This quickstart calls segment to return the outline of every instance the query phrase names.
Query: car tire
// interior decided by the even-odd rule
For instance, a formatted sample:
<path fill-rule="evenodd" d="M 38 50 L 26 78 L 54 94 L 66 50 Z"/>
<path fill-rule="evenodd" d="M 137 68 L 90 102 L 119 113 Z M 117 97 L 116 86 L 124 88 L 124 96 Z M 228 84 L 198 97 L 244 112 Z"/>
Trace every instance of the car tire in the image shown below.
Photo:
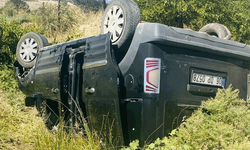
<path fill-rule="evenodd" d="M 31 32 L 30 32 L 22 36 L 17 45 L 16 52 L 16 54 L 17 60 L 22 67 L 27 68 L 31 68 L 34 66 L 36 59 L 37 54 L 39 50 L 43 47 L 48 46 L 49 44 L 47 40 L 44 36 L 37 33 Z"/>
<path fill-rule="evenodd" d="M 202 27 L 199 31 L 200 32 L 204 32 L 210 35 L 218 37 L 218 38 L 230 40 L 232 36 L 231 33 L 227 27 L 221 24 L 217 23 L 211 23 L 209 24 L 208 24 Z"/>
<path fill-rule="evenodd" d="M 111 33 L 111 37 L 110 37 L 113 47 L 117 52 L 118 50 L 120 54 L 125 54 L 132 40 L 135 31 L 138 24 L 141 20 L 140 11 L 138 5 L 132 0 L 113 0 L 106 8 L 104 13 L 103 16 L 101 26 L 101 33 L 104 34 L 109 32 Z"/>
<path fill-rule="evenodd" d="M 44 35 L 38 33 L 36 34 L 40 34 L 39 35 L 42 39 L 44 44 L 43 48 L 44 47 L 49 45 L 49 43 L 47 39 Z"/>

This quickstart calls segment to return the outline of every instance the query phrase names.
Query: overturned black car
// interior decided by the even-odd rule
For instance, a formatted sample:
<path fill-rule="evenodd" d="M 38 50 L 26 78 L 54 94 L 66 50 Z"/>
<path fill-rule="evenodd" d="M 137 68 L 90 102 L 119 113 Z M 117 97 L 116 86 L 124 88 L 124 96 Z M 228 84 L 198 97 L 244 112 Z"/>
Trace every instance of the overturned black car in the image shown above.
<path fill-rule="evenodd" d="M 225 26 L 214 23 L 204 27 L 201 32 L 171 27 L 156 23 L 140 23 L 139 9 L 132 0 L 128 3 L 119 0 L 115 0 L 109 4 L 103 16 L 102 29 L 103 34 L 49 46 L 45 37 L 36 33 L 28 33 L 21 38 L 17 47 L 17 60 L 15 64 L 15 72 L 20 84 L 20 89 L 28 95 L 25 101 L 27 106 L 35 105 L 39 111 L 44 111 L 48 115 L 47 126 L 54 126 L 58 123 L 58 119 L 61 115 L 67 124 L 73 127 L 77 124 L 87 124 L 90 129 L 100 132 L 112 132 L 114 141 L 126 145 L 134 139 L 139 139 L 140 145 L 166 135 L 180 124 L 184 116 L 189 117 L 193 111 L 201 105 L 201 101 L 215 96 L 217 88 L 226 88 L 231 84 L 240 91 L 239 96 L 247 100 L 249 89 L 250 46 L 229 40 L 231 35 Z M 127 15 L 129 11 L 134 15 Z M 208 35 L 212 32 L 214 36 Z"/>

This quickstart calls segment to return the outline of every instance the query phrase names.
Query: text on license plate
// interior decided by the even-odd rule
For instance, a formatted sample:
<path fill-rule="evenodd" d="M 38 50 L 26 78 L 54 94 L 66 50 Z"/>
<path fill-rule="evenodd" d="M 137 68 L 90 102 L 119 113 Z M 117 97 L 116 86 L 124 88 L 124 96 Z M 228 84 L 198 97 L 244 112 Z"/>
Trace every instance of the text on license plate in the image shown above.
<path fill-rule="evenodd" d="M 192 73 L 191 80 L 192 83 L 203 84 L 207 85 L 222 86 L 224 87 L 225 85 L 225 80 L 227 80 L 223 77 L 215 76 L 211 75 L 207 75 L 198 73 Z"/>

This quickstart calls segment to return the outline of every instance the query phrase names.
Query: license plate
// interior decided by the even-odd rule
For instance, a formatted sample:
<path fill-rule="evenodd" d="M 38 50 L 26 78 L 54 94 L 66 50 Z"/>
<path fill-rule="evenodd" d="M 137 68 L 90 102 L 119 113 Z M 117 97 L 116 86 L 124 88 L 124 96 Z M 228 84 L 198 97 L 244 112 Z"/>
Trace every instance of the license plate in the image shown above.
<path fill-rule="evenodd" d="M 216 76 L 203 74 L 199 73 L 192 73 L 191 80 L 192 83 L 194 83 L 208 85 L 217 86 L 224 87 L 225 85 L 225 79 L 226 81 L 225 77 Z"/>

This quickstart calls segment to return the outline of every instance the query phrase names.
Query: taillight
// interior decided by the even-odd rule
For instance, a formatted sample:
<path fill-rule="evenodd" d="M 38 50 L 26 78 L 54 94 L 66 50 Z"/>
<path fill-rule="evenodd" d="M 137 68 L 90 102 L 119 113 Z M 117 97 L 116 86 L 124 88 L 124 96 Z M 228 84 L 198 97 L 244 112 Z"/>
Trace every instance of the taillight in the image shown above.
<path fill-rule="evenodd" d="M 147 93 L 156 93 L 158 94 L 160 90 L 160 75 L 161 63 L 161 59 L 157 58 L 146 58 L 144 62 L 144 92 Z"/>

